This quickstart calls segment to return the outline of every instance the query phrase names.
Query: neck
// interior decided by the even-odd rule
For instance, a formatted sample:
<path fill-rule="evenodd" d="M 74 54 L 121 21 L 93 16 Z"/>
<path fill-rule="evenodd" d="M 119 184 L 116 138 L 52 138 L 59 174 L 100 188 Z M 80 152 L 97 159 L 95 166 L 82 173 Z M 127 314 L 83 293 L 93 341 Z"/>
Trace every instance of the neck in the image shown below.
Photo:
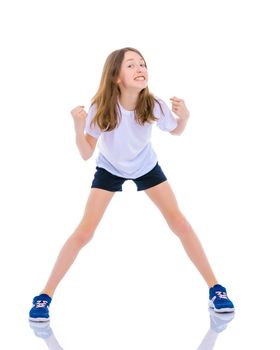
<path fill-rule="evenodd" d="M 119 95 L 119 100 L 122 107 L 127 110 L 130 111 L 131 111 L 135 110 L 139 92 L 132 92 L 122 91 L 120 97 Z"/>

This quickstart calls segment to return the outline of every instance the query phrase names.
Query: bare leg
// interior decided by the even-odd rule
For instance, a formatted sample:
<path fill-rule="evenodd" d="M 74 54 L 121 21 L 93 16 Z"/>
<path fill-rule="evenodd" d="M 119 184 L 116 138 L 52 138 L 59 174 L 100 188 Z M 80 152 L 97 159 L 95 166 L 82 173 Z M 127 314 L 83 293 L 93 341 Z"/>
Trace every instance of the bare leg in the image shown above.
<path fill-rule="evenodd" d="M 86 206 L 82 220 L 72 235 L 68 239 L 62 248 L 59 254 L 50 276 L 46 285 L 42 292 L 52 297 L 56 288 L 74 261 L 82 247 L 86 245 L 92 238 L 95 230 L 99 223 L 108 205 L 114 194 L 114 192 L 106 191 L 101 189 L 93 188 L 90 193 Z"/>
<path fill-rule="evenodd" d="M 179 237 L 186 252 L 191 260 L 199 271 L 209 287 L 211 287 L 218 283 L 205 254 L 205 253 L 199 240 L 191 226 L 178 207 L 177 201 L 168 181 L 166 181 L 158 185 L 145 190 L 146 193 L 162 213 L 172 231 Z"/>

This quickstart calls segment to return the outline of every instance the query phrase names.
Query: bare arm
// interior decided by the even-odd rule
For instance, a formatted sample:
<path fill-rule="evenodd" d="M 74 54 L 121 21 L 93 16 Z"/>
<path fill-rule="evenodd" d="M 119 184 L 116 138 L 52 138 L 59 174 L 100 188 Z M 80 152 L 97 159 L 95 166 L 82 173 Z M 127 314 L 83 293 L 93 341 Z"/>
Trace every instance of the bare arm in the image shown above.
<path fill-rule="evenodd" d="M 84 160 L 88 160 L 93 154 L 96 147 L 97 141 L 97 139 L 88 134 L 84 134 L 84 130 L 76 132 L 76 144 L 79 150 L 81 156 Z"/>
<path fill-rule="evenodd" d="M 179 118 L 177 118 L 177 126 L 174 130 L 170 131 L 170 134 L 180 136 L 183 132 L 186 126 L 188 119 L 185 119 L 183 120 Z"/>
<path fill-rule="evenodd" d="M 97 139 L 88 134 L 85 134 L 84 131 L 85 125 L 85 121 L 87 114 L 84 110 L 84 106 L 78 106 L 71 111 L 71 114 L 73 118 L 74 122 L 76 137 L 76 144 L 79 150 L 81 157 L 85 160 L 89 159 L 93 154 L 94 151 L 97 143 Z"/>

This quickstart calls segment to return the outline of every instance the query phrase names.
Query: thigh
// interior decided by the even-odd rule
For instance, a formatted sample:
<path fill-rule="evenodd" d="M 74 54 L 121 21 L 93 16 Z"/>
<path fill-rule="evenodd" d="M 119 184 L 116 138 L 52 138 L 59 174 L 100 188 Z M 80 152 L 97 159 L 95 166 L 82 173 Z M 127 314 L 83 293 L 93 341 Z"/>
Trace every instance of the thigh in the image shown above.
<path fill-rule="evenodd" d="M 86 226 L 95 228 L 97 226 L 101 219 L 115 192 L 107 191 L 102 189 L 96 188 L 92 188 L 89 195 L 84 212 L 83 218 L 82 219 L 81 224 Z"/>
<path fill-rule="evenodd" d="M 180 214 L 180 212 L 176 198 L 168 181 L 165 181 L 158 185 L 145 190 L 145 192 L 158 208 L 166 219 L 168 220 L 173 216 L 176 214 Z"/>

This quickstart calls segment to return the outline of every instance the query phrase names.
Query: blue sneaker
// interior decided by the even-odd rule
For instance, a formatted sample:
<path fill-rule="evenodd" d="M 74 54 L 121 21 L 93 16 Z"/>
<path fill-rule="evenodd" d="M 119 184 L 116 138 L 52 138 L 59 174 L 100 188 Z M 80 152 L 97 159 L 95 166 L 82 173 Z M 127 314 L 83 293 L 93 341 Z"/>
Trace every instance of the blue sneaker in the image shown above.
<path fill-rule="evenodd" d="M 232 302 L 230 300 L 227 295 L 226 288 L 218 284 L 216 284 L 216 285 L 209 289 L 209 307 L 213 309 L 214 309 L 214 311 L 219 313 L 230 312 L 234 312 L 234 306 Z"/>
<path fill-rule="evenodd" d="M 51 302 L 52 298 L 46 294 L 40 294 L 39 296 L 35 296 L 33 300 L 33 306 L 30 311 L 29 314 L 29 320 L 36 322 L 44 322 L 49 321 L 49 306 Z"/>

